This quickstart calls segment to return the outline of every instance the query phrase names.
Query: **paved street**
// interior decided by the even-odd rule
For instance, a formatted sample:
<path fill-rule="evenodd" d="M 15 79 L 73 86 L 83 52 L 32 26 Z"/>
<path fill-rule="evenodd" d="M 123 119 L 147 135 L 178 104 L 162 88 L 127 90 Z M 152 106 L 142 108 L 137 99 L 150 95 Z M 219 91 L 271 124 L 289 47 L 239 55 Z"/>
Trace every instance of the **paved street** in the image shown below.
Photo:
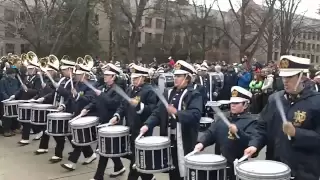
<path fill-rule="evenodd" d="M 20 147 L 17 143 L 21 137 L 20 135 L 15 135 L 17 136 L 6 138 L 0 135 L 0 180 L 18 180 L 22 179 L 27 180 L 88 180 L 93 177 L 98 161 L 96 161 L 92 164 L 84 166 L 80 164 L 83 162 L 83 157 L 80 159 L 76 170 L 72 172 L 68 172 L 61 167 L 59 163 L 57 164 L 49 164 L 48 160 L 53 154 L 54 150 L 53 148 L 55 144 L 53 139 L 51 137 L 49 153 L 47 154 L 37 156 L 32 153 L 38 148 L 39 141 L 35 141 L 31 142 L 28 146 Z M 126 180 L 127 174 L 115 179 L 108 178 L 108 174 L 113 170 L 113 164 L 109 160 L 108 168 L 105 173 L 106 179 L 116 180 Z M 64 152 L 64 163 L 69 153 L 72 149 L 69 143 L 66 143 L 66 148 Z M 164 180 L 168 179 L 166 174 L 157 174 L 156 176 L 158 180 Z M 128 167 L 130 161 L 123 159 L 125 166 Z M 213 147 L 211 147 L 205 151 L 213 152 Z M 259 154 L 264 156 L 264 152 Z"/>

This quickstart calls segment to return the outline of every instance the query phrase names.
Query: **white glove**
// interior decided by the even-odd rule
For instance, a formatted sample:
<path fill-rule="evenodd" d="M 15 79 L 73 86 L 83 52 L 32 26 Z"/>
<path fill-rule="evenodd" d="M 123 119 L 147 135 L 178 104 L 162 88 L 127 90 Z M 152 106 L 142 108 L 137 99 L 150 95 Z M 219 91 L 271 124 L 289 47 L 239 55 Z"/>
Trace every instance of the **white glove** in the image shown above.
<path fill-rule="evenodd" d="M 64 109 L 64 107 L 62 106 L 60 106 L 56 109 L 59 111 L 63 111 Z"/>
<path fill-rule="evenodd" d="M 15 99 L 15 95 L 13 95 L 9 97 L 9 100 L 14 100 Z"/>
<path fill-rule="evenodd" d="M 115 125 L 118 121 L 118 118 L 115 116 L 109 120 L 109 122 L 111 125 Z"/>
<path fill-rule="evenodd" d="M 219 94 L 216 92 L 214 92 L 213 95 L 216 96 Z"/>
<path fill-rule="evenodd" d="M 83 109 L 80 114 L 82 115 L 80 116 L 83 116 L 88 115 L 86 114 L 90 111 L 86 109 Z"/>
<path fill-rule="evenodd" d="M 43 97 L 38 99 L 37 98 L 36 102 L 41 103 L 45 100 L 44 99 Z"/>

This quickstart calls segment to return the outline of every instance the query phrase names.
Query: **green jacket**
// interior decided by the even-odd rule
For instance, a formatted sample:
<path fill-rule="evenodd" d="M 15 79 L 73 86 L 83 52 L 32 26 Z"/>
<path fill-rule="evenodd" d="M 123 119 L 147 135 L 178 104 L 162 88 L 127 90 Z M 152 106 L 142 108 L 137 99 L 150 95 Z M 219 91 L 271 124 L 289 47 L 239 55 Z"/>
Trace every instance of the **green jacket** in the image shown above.
<path fill-rule="evenodd" d="M 258 90 L 262 88 L 263 82 L 264 81 L 261 81 L 257 82 L 256 80 L 252 80 L 249 85 L 250 91 Z"/>

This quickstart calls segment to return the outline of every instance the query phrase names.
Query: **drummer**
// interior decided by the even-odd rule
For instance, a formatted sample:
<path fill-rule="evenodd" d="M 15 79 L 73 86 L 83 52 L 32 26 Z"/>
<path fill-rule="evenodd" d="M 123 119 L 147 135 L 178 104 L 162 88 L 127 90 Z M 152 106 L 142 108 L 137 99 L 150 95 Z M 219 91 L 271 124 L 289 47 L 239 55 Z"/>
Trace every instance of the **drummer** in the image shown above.
<path fill-rule="evenodd" d="M 310 59 L 307 59 L 289 55 L 285 55 L 280 58 L 279 76 L 281 76 L 284 84 L 284 91 L 276 92 L 270 96 L 267 104 L 260 114 L 261 118 L 255 133 L 250 142 L 248 148 L 244 151 L 245 155 L 250 156 L 258 151 L 267 145 L 267 159 L 279 161 L 288 165 L 291 169 L 292 174 L 295 180 L 319 180 L 320 174 L 320 161 L 319 157 L 320 141 L 320 123 L 319 119 L 320 109 L 320 94 L 316 92 L 304 85 L 304 80 L 306 80 L 310 65 Z M 286 113 L 286 119 L 282 120 L 276 104 L 276 98 L 280 100 Z M 283 123 L 284 120 L 288 122 Z"/>
<path fill-rule="evenodd" d="M 151 174 L 147 174 L 139 173 L 135 168 L 135 143 L 134 139 L 138 137 L 140 132 L 139 129 L 151 114 L 156 107 L 158 100 L 157 96 L 152 90 L 152 86 L 147 82 L 149 77 L 149 69 L 134 64 L 130 67 L 132 83 L 132 89 L 130 86 L 127 90 L 127 95 L 131 98 L 130 102 L 122 101 L 116 112 L 113 117 L 110 121 L 114 124 L 125 116 L 127 125 L 130 126 L 131 140 L 130 148 L 132 153 L 129 158 L 131 162 L 130 165 L 130 171 L 128 175 L 128 180 L 137 180 L 140 176 L 142 180 L 151 180 L 154 176 Z M 148 135 L 152 135 L 152 130 L 148 131 Z"/>
<path fill-rule="evenodd" d="M 221 153 L 227 160 L 227 165 L 230 168 L 227 170 L 227 174 L 230 180 L 235 180 L 233 168 L 233 163 L 235 159 L 240 159 L 243 155 L 243 150 L 248 147 L 248 143 L 252 134 L 256 127 L 257 122 L 255 118 L 248 112 L 248 108 L 252 94 L 252 93 L 245 89 L 236 85 L 231 88 L 232 93 L 232 97 L 230 99 L 231 106 L 230 110 L 231 112 L 230 121 L 231 125 L 228 127 L 222 120 L 218 120 L 216 123 L 212 124 L 209 128 L 199 139 L 199 143 L 195 146 L 194 151 L 199 152 L 203 150 L 204 148 L 217 143 L 220 145 L 220 149 Z M 239 138 L 236 137 L 235 134 L 239 134 Z"/>
<path fill-rule="evenodd" d="M 97 96 L 95 99 L 82 110 L 82 114 L 86 114 L 89 112 L 96 111 L 98 115 L 101 124 L 106 124 L 113 116 L 120 104 L 122 97 L 115 92 L 111 88 L 118 82 L 117 80 L 122 72 L 121 69 L 110 63 L 108 63 L 105 68 L 107 69 L 104 72 L 104 77 L 105 85 L 99 87 L 97 92 L 95 92 Z M 94 176 L 94 180 L 102 180 L 105 172 L 106 167 L 108 162 L 108 158 L 100 155 L 99 159 L 99 163 L 96 172 Z M 114 164 L 114 172 L 110 174 L 110 177 L 116 177 L 123 174 L 125 172 L 125 168 L 122 163 L 120 157 L 114 157 L 116 158 L 111 158 Z M 120 120 L 117 124 L 122 124 Z M 112 123 L 114 122 L 109 122 Z"/>
<path fill-rule="evenodd" d="M 184 156 L 192 151 L 197 141 L 198 131 L 203 108 L 202 96 L 198 91 L 194 89 L 192 82 L 192 77 L 195 72 L 195 70 L 192 65 L 184 61 L 180 60 L 175 63 L 174 78 L 174 88 L 165 92 L 165 97 L 170 105 L 166 108 L 160 101 L 157 107 L 141 129 L 141 133 L 146 133 L 150 129 L 152 129 L 156 126 L 160 125 L 160 136 L 168 136 L 168 127 L 170 127 L 171 132 L 170 136 L 173 147 L 171 150 L 172 151 L 173 165 L 175 169 L 169 171 L 169 180 L 182 180 L 185 176 Z"/>
<path fill-rule="evenodd" d="M 93 91 L 82 82 L 86 81 L 87 83 L 90 77 L 90 73 L 91 67 L 88 67 L 84 65 L 77 65 L 79 66 L 77 70 L 75 70 L 75 76 L 74 89 L 71 90 L 72 95 L 70 94 L 69 96 L 73 97 L 74 115 L 74 116 L 78 116 L 83 108 L 88 104 L 93 101 L 95 96 Z M 93 151 L 90 145 L 84 146 L 78 146 L 72 143 L 72 136 L 70 135 L 71 136 L 67 136 L 67 138 L 71 144 L 74 149 L 73 150 L 69 155 L 68 161 L 70 162 L 62 164 L 61 165 L 62 167 L 70 171 L 72 171 L 76 169 L 76 164 L 82 152 L 85 158 L 86 158 L 84 162 L 81 164 L 86 165 L 87 165 L 93 162 L 97 157 L 95 153 Z M 95 114 L 93 110 L 91 114 L 91 116 Z"/>

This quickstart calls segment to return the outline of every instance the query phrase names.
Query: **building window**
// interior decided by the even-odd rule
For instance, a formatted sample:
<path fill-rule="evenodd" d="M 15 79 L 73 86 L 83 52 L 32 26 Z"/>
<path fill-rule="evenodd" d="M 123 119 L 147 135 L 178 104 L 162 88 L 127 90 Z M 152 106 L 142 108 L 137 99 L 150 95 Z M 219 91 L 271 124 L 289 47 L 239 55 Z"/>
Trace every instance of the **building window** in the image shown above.
<path fill-rule="evenodd" d="M 318 43 L 317 48 L 317 52 L 320 52 L 320 45 Z"/>
<path fill-rule="evenodd" d="M 278 60 L 279 52 L 274 52 L 274 60 Z"/>
<path fill-rule="evenodd" d="M 145 27 L 151 28 L 152 26 L 152 18 L 146 17 L 145 18 Z"/>
<path fill-rule="evenodd" d="M 315 40 L 316 38 L 316 33 L 314 31 L 312 34 L 312 39 Z"/>
<path fill-rule="evenodd" d="M 150 43 L 152 40 L 152 33 L 145 33 L 145 43 Z"/>
<path fill-rule="evenodd" d="M 304 42 L 302 43 L 303 47 L 302 50 L 306 50 L 306 43 Z"/>
<path fill-rule="evenodd" d="M 297 54 L 297 57 L 300 57 L 300 54 Z"/>
<path fill-rule="evenodd" d="M 319 56 L 316 56 L 316 62 L 317 64 L 319 60 Z"/>
<path fill-rule="evenodd" d="M 302 54 L 301 57 L 304 58 L 305 58 L 305 54 Z"/>
<path fill-rule="evenodd" d="M 313 55 L 311 55 L 311 62 L 314 62 L 315 56 Z"/>
<path fill-rule="evenodd" d="M 162 29 L 163 27 L 163 20 L 161 19 L 156 19 L 156 28 L 158 29 Z"/>
<path fill-rule="evenodd" d="M 24 53 L 26 53 L 30 51 L 30 44 L 21 44 L 20 46 L 21 50 L 21 54 Z"/>
<path fill-rule="evenodd" d="M 307 55 L 307 58 L 310 59 L 310 55 Z"/>
<path fill-rule="evenodd" d="M 13 38 L 17 35 L 14 34 L 16 34 L 16 30 L 17 30 L 15 26 L 8 24 L 5 28 L 5 37 L 12 38 Z"/>
<path fill-rule="evenodd" d="M 303 39 L 306 39 L 307 37 L 307 32 L 304 32 L 303 35 Z"/>
<path fill-rule="evenodd" d="M 297 45 L 296 49 L 297 47 L 297 50 L 299 50 L 301 49 L 301 42 L 298 42 Z"/>
<path fill-rule="evenodd" d="M 155 38 L 156 42 L 161 43 L 162 41 L 163 35 L 161 34 L 155 34 Z"/>
<path fill-rule="evenodd" d="M 15 21 L 15 14 L 13 10 L 5 9 L 4 14 L 4 20 L 7 21 L 11 21 L 11 22 Z"/>
<path fill-rule="evenodd" d="M 312 44 L 312 50 L 315 50 L 315 44 Z"/>
<path fill-rule="evenodd" d="M 310 51 L 311 49 L 311 44 L 307 44 L 307 50 Z"/>
<path fill-rule="evenodd" d="M 16 45 L 12 44 L 9 43 L 5 45 L 6 47 L 6 54 L 11 53 L 13 53 L 14 55 L 15 51 L 15 46 Z"/>
<path fill-rule="evenodd" d="M 293 53 L 292 56 L 296 56 L 297 55 Z"/>
<path fill-rule="evenodd" d="M 308 34 L 308 38 L 310 41 L 311 38 L 311 34 L 313 33 L 309 32 Z"/>

